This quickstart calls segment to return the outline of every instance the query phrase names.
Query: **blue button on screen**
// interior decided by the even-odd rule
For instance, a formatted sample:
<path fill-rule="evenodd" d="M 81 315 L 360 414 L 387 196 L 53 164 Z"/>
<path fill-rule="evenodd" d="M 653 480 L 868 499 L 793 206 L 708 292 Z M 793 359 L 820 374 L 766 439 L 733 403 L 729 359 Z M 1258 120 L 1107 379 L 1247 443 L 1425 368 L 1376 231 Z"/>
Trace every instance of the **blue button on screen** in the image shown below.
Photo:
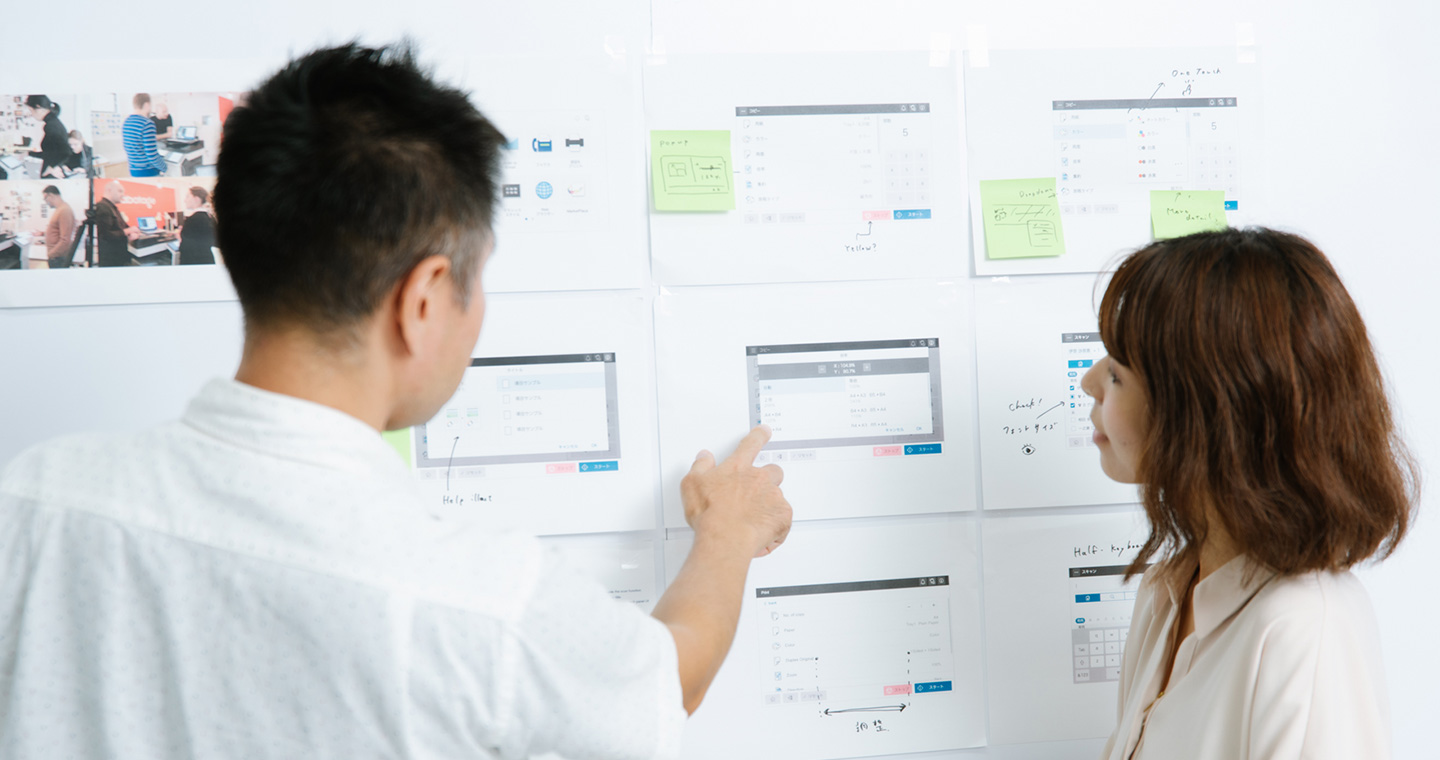
<path fill-rule="evenodd" d="M 580 472 L 618 471 L 619 467 L 618 461 L 603 461 L 599 462 L 593 462 L 581 463 L 578 468 Z"/>
<path fill-rule="evenodd" d="M 931 209 L 901 209 L 893 211 L 893 217 L 895 220 L 918 219 L 931 219 Z"/>

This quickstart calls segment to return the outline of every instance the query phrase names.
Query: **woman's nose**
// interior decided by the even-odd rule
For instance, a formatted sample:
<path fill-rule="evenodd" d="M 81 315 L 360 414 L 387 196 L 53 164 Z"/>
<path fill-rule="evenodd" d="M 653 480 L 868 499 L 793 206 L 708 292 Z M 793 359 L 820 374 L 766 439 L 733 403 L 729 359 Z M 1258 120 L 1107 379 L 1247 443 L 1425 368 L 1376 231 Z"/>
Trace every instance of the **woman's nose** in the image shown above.
<path fill-rule="evenodd" d="M 1081 379 L 1080 387 L 1087 394 L 1099 400 L 1101 391 L 1101 384 L 1098 379 L 1104 359 L 1102 359 L 1090 367 Z"/>

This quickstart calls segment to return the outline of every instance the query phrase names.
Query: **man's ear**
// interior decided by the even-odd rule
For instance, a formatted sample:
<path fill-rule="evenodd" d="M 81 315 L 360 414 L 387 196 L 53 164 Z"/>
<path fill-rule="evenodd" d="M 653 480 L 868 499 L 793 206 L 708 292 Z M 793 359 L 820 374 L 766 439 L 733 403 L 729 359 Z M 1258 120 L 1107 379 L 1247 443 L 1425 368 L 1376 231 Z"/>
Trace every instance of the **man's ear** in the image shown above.
<path fill-rule="evenodd" d="M 413 355 L 422 352 L 428 343 L 438 334 L 436 319 L 442 299 L 452 299 L 451 262 L 446 256 L 433 255 L 421 260 L 397 285 L 395 293 L 395 322 L 402 349 Z"/>

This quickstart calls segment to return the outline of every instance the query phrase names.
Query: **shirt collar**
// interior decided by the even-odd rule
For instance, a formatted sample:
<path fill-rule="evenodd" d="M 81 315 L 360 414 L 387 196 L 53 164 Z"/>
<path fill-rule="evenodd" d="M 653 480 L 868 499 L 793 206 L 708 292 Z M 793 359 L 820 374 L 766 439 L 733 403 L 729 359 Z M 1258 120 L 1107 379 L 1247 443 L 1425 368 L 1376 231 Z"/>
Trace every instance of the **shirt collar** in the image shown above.
<path fill-rule="evenodd" d="M 183 423 L 200 432 L 240 447 L 275 456 L 337 470 L 372 475 L 389 472 L 407 478 L 406 466 L 375 429 L 358 419 L 336 409 L 295 397 L 263 390 L 232 379 L 216 379 L 209 382 L 190 403 L 182 419 Z"/>
<path fill-rule="evenodd" d="M 1202 639 L 1243 608 L 1277 574 L 1273 570 L 1252 564 L 1243 554 L 1233 558 L 1197 584 L 1193 593 L 1193 610 L 1195 634 Z M 1166 584 L 1173 607 L 1178 605 L 1184 597 L 1185 588 L 1196 569 L 1192 562 L 1187 572 L 1171 575 L 1178 580 Z"/>

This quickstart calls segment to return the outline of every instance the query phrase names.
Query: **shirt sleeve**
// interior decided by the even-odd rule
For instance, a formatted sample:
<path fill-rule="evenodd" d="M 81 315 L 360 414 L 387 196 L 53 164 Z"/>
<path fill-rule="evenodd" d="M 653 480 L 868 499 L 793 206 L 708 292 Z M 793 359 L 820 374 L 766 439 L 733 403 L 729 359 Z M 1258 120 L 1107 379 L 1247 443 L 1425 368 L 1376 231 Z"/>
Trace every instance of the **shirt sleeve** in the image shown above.
<path fill-rule="evenodd" d="M 667 627 L 632 604 L 614 600 L 600 585 L 551 557 L 545 575 L 520 623 L 520 676 L 523 686 L 516 695 L 516 723 L 512 739 L 532 752 L 554 752 L 566 757 L 678 758 L 682 730 L 686 721 L 675 643 Z"/>
<path fill-rule="evenodd" d="M 64 244 L 68 246 L 74 239 L 77 225 L 73 211 L 68 205 L 63 211 L 61 215 L 61 225 Z"/>
<path fill-rule="evenodd" d="M 536 574 L 533 588 L 515 620 L 502 624 L 458 611 L 427 613 L 417 626 L 411 684 L 417 712 L 409 723 L 421 735 L 415 743 L 438 756 L 467 756 L 481 750 L 502 758 L 524 758 L 551 752 L 570 758 L 658 759 L 678 757 L 681 734 L 686 720 L 674 641 L 666 627 L 631 604 L 613 600 L 602 587 L 547 552 Z"/>
<path fill-rule="evenodd" d="M 1386 693 L 1378 632 L 1368 598 L 1355 576 L 1347 573 L 1334 575 L 1320 574 L 1311 604 L 1277 620 L 1267 633 L 1258 666 L 1250 729 L 1250 757 L 1261 758 L 1324 760 L 1364 757 L 1370 760 L 1389 758 L 1391 744 Z"/>

